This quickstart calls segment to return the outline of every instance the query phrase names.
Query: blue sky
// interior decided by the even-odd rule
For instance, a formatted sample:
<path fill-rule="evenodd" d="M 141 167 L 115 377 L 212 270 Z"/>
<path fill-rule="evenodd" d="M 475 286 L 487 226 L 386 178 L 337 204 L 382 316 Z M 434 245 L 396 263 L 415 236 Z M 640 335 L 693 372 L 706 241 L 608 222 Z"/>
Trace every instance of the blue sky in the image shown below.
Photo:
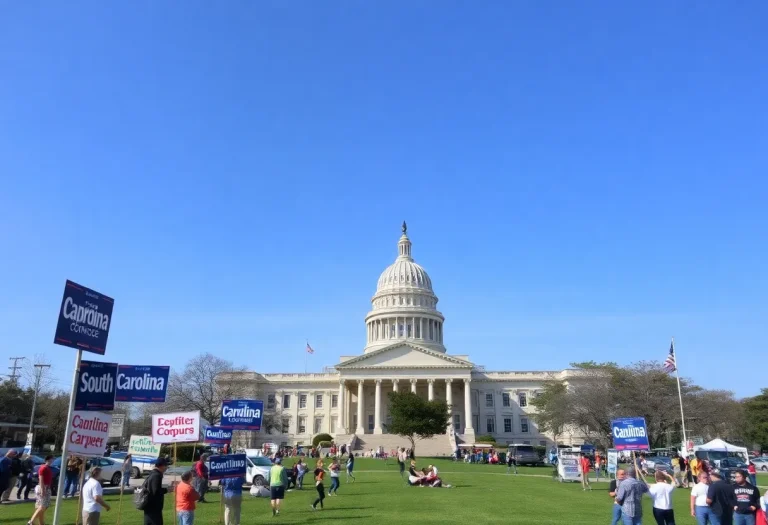
<path fill-rule="evenodd" d="M 706 387 L 731 389 L 743 397 L 766 385 L 763 361 L 768 341 L 766 202 L 768 198 L 768 3 L 756 1 L 734 3 L 498 2 L 4 2 L 0 2 L 0 247 L 0 367 L 10 355 L 45 354 L 53 364 L 54 386 L 68 386 L 74 351 L 52 345 L 57 309 L 67 277 L 116 298 L 107 358 L 121 363 L 182 365 L 190 355 L 210 351 L 260 371 L 303 371 L 305 339 L 315 347 L 311 371 L 363 350 L 365 318 L 379 273 L 394 260 L 401 220 L 408 220 L 414 256 L 430 273 L 444 314 L 446 346 L 493 370 L 559 369 L 579 360 L 663 360 L 674 334 L 682 373 Z"/>

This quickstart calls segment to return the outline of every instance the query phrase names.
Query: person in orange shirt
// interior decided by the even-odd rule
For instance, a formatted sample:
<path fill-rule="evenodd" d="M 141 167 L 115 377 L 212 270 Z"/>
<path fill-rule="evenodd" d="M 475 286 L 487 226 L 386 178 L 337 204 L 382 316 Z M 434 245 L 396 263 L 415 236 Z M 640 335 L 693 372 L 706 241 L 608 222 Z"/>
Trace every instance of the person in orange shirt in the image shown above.
<path fill-rule="evenodd" d="M 580 459 L 580 468 L 582 475 L 582 486 L 584 491 L 588 490 L 586 489 L 592 490 L 589 482 L 590 460 L 586 455 L 582 453 Z"/>
<path fill-rule="evenodd" d="M 178 514 L 178 525 L 193 525 L 194 521 L 194 513 L 199 496 L 198 492 L 193 488 L 190 482 L 193 478 L 193 471 L 185 471 L 181 477 L 181 482 L 176 489 L 176 510 Z"/>

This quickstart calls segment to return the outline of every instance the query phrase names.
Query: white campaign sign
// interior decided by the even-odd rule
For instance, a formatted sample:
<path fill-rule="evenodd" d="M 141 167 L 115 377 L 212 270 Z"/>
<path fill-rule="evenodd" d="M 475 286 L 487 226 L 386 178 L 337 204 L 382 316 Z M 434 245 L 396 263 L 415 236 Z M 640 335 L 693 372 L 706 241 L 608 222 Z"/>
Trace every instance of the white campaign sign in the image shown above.
<path fill-rule="evenodd" d="M 146 457 L 155 459 L 158 458 L 161 450 L 161 446 L 153 444 L 151 436 L 131 435 L 129 443 L 128 453 L 135 457 Z"/>
<path fill-rule="evenodd" d="M 200 414 L 198 410 L 193 412 L 182 412 L 163 414 L 154 414 L 152 417 L 152 439 L 153 443 L 168 443 L 195 442 L 199 440 L 200 434 Z"/>
<path fill-rule="evenodd" d="M 110 427 L 110 431 L 109 438 L 122 438 L 124 430 L 125 414 L 116 414 L 112 413 L 112 422 Z"/>
<path fill-rule="evenodd" d="M 68 445 L 68 454 L 73 455 L 90 457 L 97 456 L 102 456 L 105 450 L 109 434 L 109 429 L 112 416 L 108 413 L 88 411 L 74 411 L 71 423 L 71 432 L 67 435 Z"/>

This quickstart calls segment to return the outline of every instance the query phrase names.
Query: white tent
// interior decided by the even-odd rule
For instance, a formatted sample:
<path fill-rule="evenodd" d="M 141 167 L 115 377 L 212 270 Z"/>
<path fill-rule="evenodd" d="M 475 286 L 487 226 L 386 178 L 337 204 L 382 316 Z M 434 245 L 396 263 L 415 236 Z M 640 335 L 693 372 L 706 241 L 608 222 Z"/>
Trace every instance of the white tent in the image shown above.
<path fill-rule="evenodd" d="M 748 461 L 749 455 L 747 448 L 734 445 L 728 443 L 723 440 L 718 438 L 702 445 L 696 446 L 694 448 L 694 452 L 700 451 L 709 452 L 723 452 L 729 454 L 734 454 L 741 455 L 744 462 Z"/>

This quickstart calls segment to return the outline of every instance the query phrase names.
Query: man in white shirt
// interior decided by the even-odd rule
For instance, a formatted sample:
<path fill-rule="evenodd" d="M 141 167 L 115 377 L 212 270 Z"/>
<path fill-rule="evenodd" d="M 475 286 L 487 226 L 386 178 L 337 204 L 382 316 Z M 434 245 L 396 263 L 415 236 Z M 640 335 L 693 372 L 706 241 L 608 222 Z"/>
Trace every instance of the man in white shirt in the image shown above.
<path fill-rule="evenodd" d="M 99 467 L 93 467 L 90 472 L 90 479 L 86 482 L 81 491 L 83 500 L 83 525 L 98 525 L 102 507 L 109 511 L 110 507 L 103 499 L 103 490 L 99 481 L 101 470 Z"/>

